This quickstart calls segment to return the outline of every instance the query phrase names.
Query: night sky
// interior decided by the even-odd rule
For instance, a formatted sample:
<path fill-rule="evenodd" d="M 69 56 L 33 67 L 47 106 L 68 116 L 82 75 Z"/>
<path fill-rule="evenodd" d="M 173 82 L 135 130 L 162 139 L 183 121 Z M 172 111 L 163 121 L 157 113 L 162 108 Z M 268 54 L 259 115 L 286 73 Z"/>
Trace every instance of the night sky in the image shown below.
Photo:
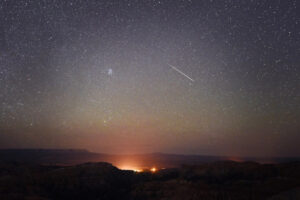
<path fill-rule="evenodd" d="M 139 153 L 160 152 L 190 154 L 231 155 L 248 156 L 300 156 L 300 53 L 299 2 L 288 0 L 157 0 L 97 0 L 0 0 L 0 148 L 81 148 L 104 153 Z"/>

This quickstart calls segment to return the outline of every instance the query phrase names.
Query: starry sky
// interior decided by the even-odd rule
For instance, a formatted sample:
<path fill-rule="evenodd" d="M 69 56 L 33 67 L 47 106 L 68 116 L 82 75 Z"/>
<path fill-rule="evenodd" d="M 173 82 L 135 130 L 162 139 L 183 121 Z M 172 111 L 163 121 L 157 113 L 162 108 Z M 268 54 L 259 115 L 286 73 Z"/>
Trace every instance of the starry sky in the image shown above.
<path fill-rule="evenodd" d="M 97 152 L 110 153 L 139 153 L 160 152 L 190 154 L 230 155 L 247 156 L 300 156 L 300 56 L 299 2 L 293 0 L 150 0 L 0 0 L 0 148 L 82 148 Z"/>

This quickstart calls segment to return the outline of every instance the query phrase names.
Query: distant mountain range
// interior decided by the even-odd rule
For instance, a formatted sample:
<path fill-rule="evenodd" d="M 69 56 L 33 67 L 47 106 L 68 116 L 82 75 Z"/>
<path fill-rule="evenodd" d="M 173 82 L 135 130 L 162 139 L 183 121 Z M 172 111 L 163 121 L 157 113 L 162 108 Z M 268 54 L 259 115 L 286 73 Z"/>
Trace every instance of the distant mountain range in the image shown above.
<path fill-rule="evenodd" d="M 78 164 L 88 162 L 108 162 L 119 167 L 123 165 L 127 165 L 129 163 L 137 167 L 148 168 L 154 166 L 161 168 L 176 167 L 183 165 L 193 165 L 224 160 L 230 160 L 239 162 L 246 161 L 253 161 L 261 163 L 278 163 L 296 161 L 300 161 L 300 158 L 294 157 L 240 157 L 218 156 L 194 155 L 182 155 L 174 154 L 156 153 L 144 154 L 122 155 L 103 154 L 99 153 L 89 152 L 88 150 L 80 149 L 0 149 L 0 162 L 13 162 L 32 163 L 47 164 L 70 165 Z"/>

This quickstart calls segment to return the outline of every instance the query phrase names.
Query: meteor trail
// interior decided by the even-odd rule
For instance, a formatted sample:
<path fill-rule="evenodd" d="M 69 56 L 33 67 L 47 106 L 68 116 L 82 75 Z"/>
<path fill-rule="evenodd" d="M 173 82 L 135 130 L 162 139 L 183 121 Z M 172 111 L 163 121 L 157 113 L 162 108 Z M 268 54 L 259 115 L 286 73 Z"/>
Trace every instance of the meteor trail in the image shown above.
<path fill-rule="evenodd" d="M 168 63 L 169 66 L 173 69 L 187 78 L 193 82 L 194 82 L 194 80 L 184 73 L 178 69 L 174 66 Z"/>

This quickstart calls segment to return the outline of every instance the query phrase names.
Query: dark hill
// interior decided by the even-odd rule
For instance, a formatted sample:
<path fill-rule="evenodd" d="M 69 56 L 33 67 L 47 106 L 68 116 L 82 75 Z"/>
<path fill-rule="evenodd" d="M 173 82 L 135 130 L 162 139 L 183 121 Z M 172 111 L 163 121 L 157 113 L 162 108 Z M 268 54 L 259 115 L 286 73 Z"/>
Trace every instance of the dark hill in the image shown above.
<path fill-rule="evenodd" d="M 291 195 L 297 197 L 298 191 L 300 187 L 300 162 L 276 164 L 261 164 L 253 162 L 246 162 L 222 161 L 198 165 L 186 165 L 179 168 L 169 168 L 160 170 L 155 173 L 146 172 L 138 173 L 128 170 L 121 170 L 108 163 L 87 163 L 71 166 L 59 166 L 32 164 L 27 163 L 23 164 L 12 162 L 0 164 L 0 199 L 74 199 L 108 199 L 112 200 L 116 199 L 157 200 L 162 199 L 183 200 L 188 199 L 225 200 L 248 200 L 252 199 L 259 200 L 271 198 L 276 199 Z"/>

